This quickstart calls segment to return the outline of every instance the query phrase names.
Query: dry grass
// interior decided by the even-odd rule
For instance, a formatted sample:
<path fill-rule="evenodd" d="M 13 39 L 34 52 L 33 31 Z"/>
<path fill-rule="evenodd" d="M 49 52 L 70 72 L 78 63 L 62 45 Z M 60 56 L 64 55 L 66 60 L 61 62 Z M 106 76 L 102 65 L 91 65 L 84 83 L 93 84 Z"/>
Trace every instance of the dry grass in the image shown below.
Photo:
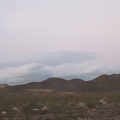
<path fill-rule="evenodd" d="M 8 118 L 8 120 L 49 120 L 76 120 L 79 118 L 91 118 L 93 117 L 89 115 L 88 112 L 90 110 L 96 109 L 97 112 L 97 106 L 100 106 L 104 108 L 100 102 L 99 101 L 100 99 L 104 99 L 104 97 L 107 101 L 107 104 L 120 104 L 120 95 L 118 94 L 49 94 L 51 95 L 47 94 L 35 95 L 34 94 L 30 95 L 20 95 L 10 94 L 12 95 L 5 94 L 1 94 L 0 99 L 0 114 L 2 111 L 6 111 L 7 113 L 5 116 L 1 115 L 0 118 L 0 120 L 5 120 L 5 118 Z M 80 102 L 85 104 L 85 106 L 79 106 Z M 14 111 L 13 109 L 14 107 L 18 108 L 18 111 Z"/>

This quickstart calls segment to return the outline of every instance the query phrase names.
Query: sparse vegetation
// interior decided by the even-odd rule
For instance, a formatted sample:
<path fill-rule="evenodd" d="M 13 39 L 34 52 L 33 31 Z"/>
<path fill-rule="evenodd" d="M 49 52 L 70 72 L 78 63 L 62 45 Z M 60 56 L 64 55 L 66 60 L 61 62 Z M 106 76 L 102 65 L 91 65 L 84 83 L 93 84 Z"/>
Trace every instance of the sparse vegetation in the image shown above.
<path fill-rule="evenodd" d="M 120 108 L 119 109 L 120 103 L 120 95 L 118 94 L 72 94 L 63 94 L 60 93 L 56 94 L 43 94 L 39 95 L 31 94 L 32 95 L 25 94 L 27 95 L 22 94 L 18 95 L 14 94 L 1 94 L 0 99 L 0 111 L 1 115 L 0 116 L 0 120 L 47 120 L 78 120 L 82 119 L 94 120 L 99 120 L 99 116 L 102 116 L 105 120 L 105 117 L 110 118 L 109 120 L 114 120 L 115 115 L 117 115 L 118 116 Z M 99 100 L 107 102 L 106 103 L 105 105 Z M 6 113 L 3 112 L 4 110 Z"/>
<path fill-rule="evenodd" d="M 118 75 L 114 76 L 113 75 L 109 76 L 104 75 L 106 76 L 101 76 L 91 81 L 85 81 L 77 79 L 73 79 L 69 81 L 63 79 L 55 78 L 51 78 L 41 82 L 35 83 L 29 83 L 24 85 L 12 86 L 0 89 L 0 120 L 119 120 L 120 118 L 120 90 L 119 77 Z"/>

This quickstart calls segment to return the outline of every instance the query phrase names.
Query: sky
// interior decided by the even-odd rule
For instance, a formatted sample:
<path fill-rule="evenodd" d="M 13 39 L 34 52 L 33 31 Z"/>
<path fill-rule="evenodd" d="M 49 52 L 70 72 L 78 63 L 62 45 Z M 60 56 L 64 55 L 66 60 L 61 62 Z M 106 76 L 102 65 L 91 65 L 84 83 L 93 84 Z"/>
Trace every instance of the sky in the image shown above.
<path fill-rule="evenodd" d="M 33 81 L 40 81 L 46 79 L 50 77 L 59 77 L 67 79 L 78 78 L 85 80 L 90 80 L 102 74 L 116 74 L 120 73 L 120 62 L 119 64 L 120 56 L 120 46 L 119 48 L 120 40 L 120 0 L 56 0 L 0 0 L 0 83 L 7 83 L 11 85 L 27 83 Z"/>

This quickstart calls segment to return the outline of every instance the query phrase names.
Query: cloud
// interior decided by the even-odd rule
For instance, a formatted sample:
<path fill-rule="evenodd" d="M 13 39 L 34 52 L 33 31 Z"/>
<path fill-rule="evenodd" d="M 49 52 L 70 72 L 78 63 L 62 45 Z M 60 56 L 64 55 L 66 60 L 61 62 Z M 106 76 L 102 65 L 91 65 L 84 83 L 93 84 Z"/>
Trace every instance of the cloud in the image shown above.
<path fill-rule="evenodd" d="M 44 68 L 45 66 L 40 64 L 34 63 L 30 63 L 32 64 L 28 64 L 16 67 L 8 67 L 0 69 L 0 81 L 3 82 L 12 84 L 13 83 L 21 82 L 26 81 L 28 82 L 34 80 L 32 81 L 37 80 L 34 78 L 39 76 L 40 77 L 44 76 L 45 73 L 46 74 L 46 72 L 48 71 L 44 72 Z M 44 73 L 43 75 L 42 73 Z"/>
<path fill-rule="evenodd" d="M 102 74 L 106 74 L 119 73 L 120 69 L 120 67 L 110 66 L 112 67 L 104 66 L 100 67 L 102 66 L 91 65 L 91 62 L 87 62 L 83 63 L 67 63 L 59 65 L 53 66 L 49 66 L 43 65 L 36 63 L 27 64 L 22 66 L 14 67 L 12 67 L 0 69 L 0 82 L 5 83 L 11 84 L 12 85 L 17 84 L 21 84 L 31 82 L 44 80 L 50 77 L 59 77 L 67 79 L 78 78 L 80 78 L 84 80 L 89 80 L 94 78 Z"/>
<path fill-rule="evenodd" d="M 100 59 L 97 58 L 101 57 L 95 53 L 85 52 L 77 52 L 79 51 L 73 52 L 67 51 L 63 51 L 61 52 L 53 52 L 43 53 L 32 56 L 34 58 L 28 58 L 30 59 L 29 63 L 24 62 L 26 63 L 19 64 L 19 61 L 18 64 L 7 64 L 6 66 L 2 65 L 0 68 L 0 82 L 3 83 L 7 83 L 11 85 L 20 84 L 31 82 L 44 80 L 50 77 L 59 77 L 67 79 L 78 78 L 80 78 L 84 80 L 89 80 L 94 78 L 102 74 L 108 74 L 119 73 L 120 69 L 120 66 L 116 65 L 103 64 L 100 60 Z"/>
<path fill-rule="evenodd" d="M 90 61 L 95 59 L 99 56 L 95 53 L 90 52 L 78 51 L 58 51 L 54 52 L 47 52 L 39 54 L 38 52 L 38 55 L 32 56 L 34 59 L 33 61 L 36 62 L 38 62 L 42 64 L 50 65 L 54 66 L 52 65 L 59 65 L 67 63 L 78 63 L 86 61 Z"/>
<path fill-rule="evenodd" d="M 102 74 L 108 74 L 119 73 L 120 69 L 120 66 L 114 66 L 100 65 L 94 64 L 94 61 L 87 61 L 89 62 L 78 63 L 64 64 L 48 68 L 52 71 L 52 76 L 62 77 L 65 78 L 69 79 L 74 78 L 80 78 L 84 80 L 89 80 L 94 78 Z"/>
<path fill-rule="evenodd" d="M 72 76 L 80 74 L 80 69 L 82 70 L 84 66 L 83 67 L 83 63 L 84 63 L 95 60 L 97 57 L 98 56 L 94 53 L 86 52 L 73 51 L 75 52 L 69 51 L 58 51 L 56 52 L 48 52 L 32 55 L 34 56 L 29 56 L 28 54 L 28 58 L 27 63 L 25 62 L 21 65 L 22 64 L 18 62 L 17 64 L 13 63 L 2 65 L 4 64 L 1 64 L 0 71 L 0 82 L 8 83 L 11 84 L 26 83 L 32 81 L 40 81 L 48 78 L 49 77 L 61 77 Z M 24 61 L 24 59 L 22 60 Z"/>

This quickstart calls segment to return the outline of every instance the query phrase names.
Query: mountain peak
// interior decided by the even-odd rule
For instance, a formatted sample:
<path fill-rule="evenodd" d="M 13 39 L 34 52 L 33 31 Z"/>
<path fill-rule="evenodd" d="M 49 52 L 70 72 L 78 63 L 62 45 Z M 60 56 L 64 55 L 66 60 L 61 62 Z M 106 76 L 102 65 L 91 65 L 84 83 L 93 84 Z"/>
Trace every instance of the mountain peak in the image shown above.
<path fill-rule="evenodd" d="M 4 88 L 9 86 L 10 85 L 0 83 L 0 88 Z"/>

